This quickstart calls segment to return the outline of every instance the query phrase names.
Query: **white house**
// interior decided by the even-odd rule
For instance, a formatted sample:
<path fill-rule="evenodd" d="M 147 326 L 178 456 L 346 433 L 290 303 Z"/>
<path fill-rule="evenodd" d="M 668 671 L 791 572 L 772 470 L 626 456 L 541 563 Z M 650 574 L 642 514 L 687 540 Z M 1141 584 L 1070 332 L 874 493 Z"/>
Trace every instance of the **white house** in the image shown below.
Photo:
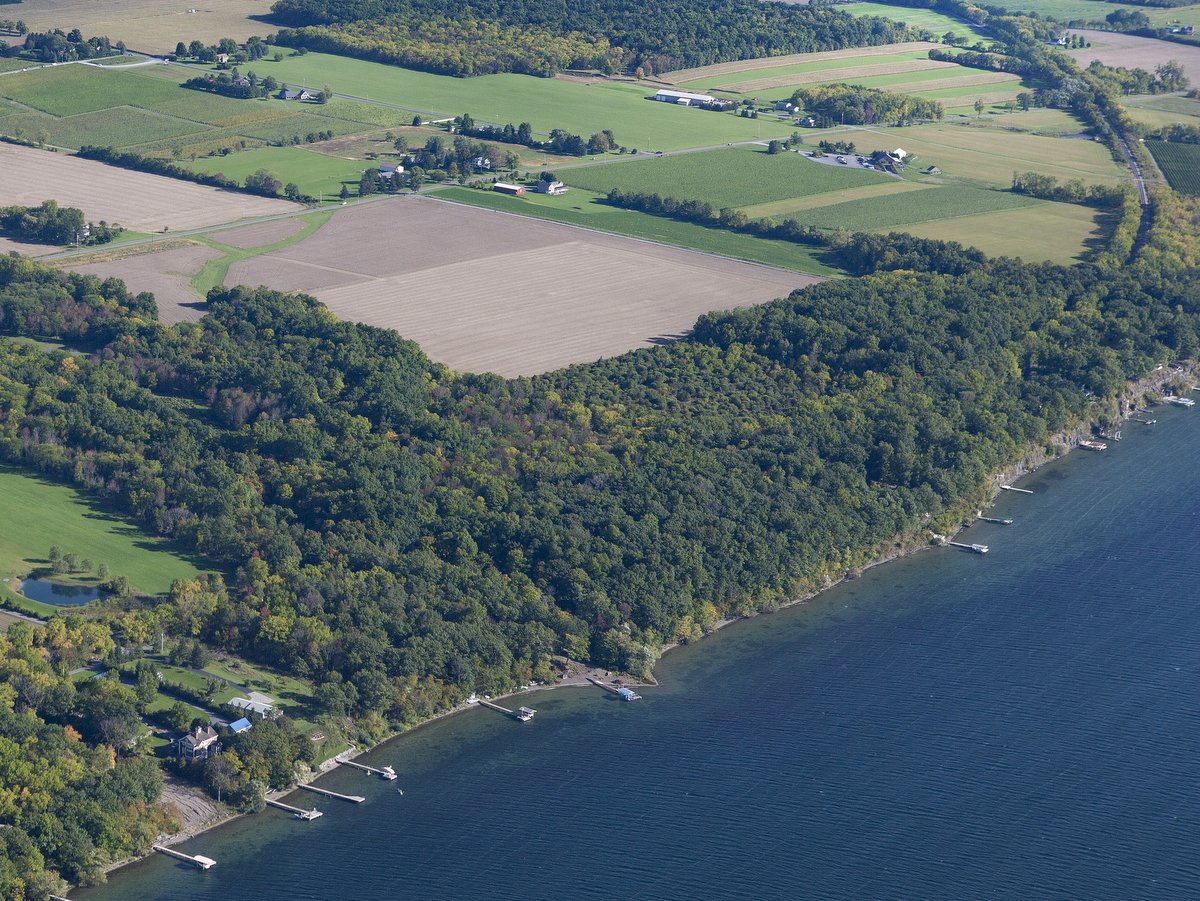
<path fill-rule="evenodd" d="M 694 106 L 716 102 L 717 98 L 708 95 L 661 89 L 654 96 L 653 100 L 688 106 Z"/>
<path fill-rule="evenodd" d="M 554 196 L 559 196 L 567 193 L 567 187 L 560 181 L 554 180 L 552 181 L 539 181 L 535 188 L 535 192 Z"/>
<path fill-rule="evenodd" d="M 385 163 L 378 165 L 378 174 L 380 178 L 385 178 L 390 179 L 398 175 L 402 175 L 404 171 L 404 167 L 400 164 Z"/>
<path fill-rule="evenodd" d="M 903 148 L 898 148 L 887 153 L 896 162 L 902 161 L 909 155 Z"/>

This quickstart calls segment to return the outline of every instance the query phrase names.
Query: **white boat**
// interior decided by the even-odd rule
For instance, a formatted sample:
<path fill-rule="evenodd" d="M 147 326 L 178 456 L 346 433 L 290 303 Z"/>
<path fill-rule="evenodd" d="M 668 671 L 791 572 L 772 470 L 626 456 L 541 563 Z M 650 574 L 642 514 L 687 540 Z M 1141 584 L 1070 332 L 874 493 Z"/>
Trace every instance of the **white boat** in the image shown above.
<path fill-rule="evenodd" d="M 1187 407 L 1193 407 L 1196 403 L 1193 399 L 1176 396 L 1166 398 L 1169 402 L 1178 406 Z"/>
<path fill-rule="evenodd" d="M 527 722 L 531 720 L 537 711 L 525 706 L 521 706 L 516 713 L 516 718 L 523 722 Z"/>
<path fill-rule="evenodd" d="M 381 777 L 385 780 L 390 781 L 395 780 L 397 776 L 392 766 L 388 765 L 381 768 L 379 772 Z"/>
<path fill-rule="evenodd" d="M 1079 447 L 1095 451 L 1103 451 L 1107 450 L 1108 446 L 1106 443 L 1100 441 L 1088 440 L 1080 440 Z"/>

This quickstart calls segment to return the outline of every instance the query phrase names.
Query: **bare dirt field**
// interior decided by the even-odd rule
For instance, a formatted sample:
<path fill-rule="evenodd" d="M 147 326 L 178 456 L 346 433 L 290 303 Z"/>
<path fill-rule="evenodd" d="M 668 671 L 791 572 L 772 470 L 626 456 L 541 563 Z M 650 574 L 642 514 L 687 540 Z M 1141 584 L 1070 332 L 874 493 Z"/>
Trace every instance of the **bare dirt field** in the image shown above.
<path fill-rule="evenodd" d="M 221 253 L 213 248 L 200 244 L 190 243 L 161 250 L 131 255 L 114 254 L 114 258 L 98 262 L 79 264 L 68 263 L 64 267 L 76 272 L 101 278 L 115 277 L 124 280 L 131 292 L 139 293 L 147 290 L 154 294 L 158 303 L 160 320 L 172 324 L 182 321 L 197 321 L 204 313 L 203 304 L 197 303 L 195 293 L 190 284 L 191 277 L 208 261 L 220 257 Z"/>
<path fill-rule="evenodd" d="M 222 244 L 243 249 L 261 247 L 282 241 L 303 230 L 308 224 L 301 218 L 288 218 L 249 225 L 213 233 L 209 236 Z"/>
<path fill-rule="evenodd" d="M 864 59 L 874 56 L 889 55 L 911 51 L 935 49 L 944 45 L 922 41 L 913 41 L 863 48 L 850 48 L 839 50 L 765 57 L 717 64 L 665 73 L 658 76 L 657 80 L 675 84 L 699 79 L 802 64 L 845 59 Z"/>
<path fill-rule="evenodd" d="M 0 194 L 6 205 L 37 205 L 47 199 L 54 199 L 61 205 L 81 208 L 88 219 L 120 224 L 133 231 L 154 233 L 168 229 L 173 231 L 219 224 L 256 216 L 290 212 L 303 208 L 290 202 L 225 191 L 159 176 L 127 170 L 68 155 L 8 144 L 0 144 Z"/>
<path fill-rule="evenodd" d="M 1066 52 L 1084 68 L 1093 60 L 1100 60 L 1104 65 L 1131 68 L 1141 68 L 1151 72 L 1158 65 L 1171 60 L 1178 61 L 1192 84 L 1200 84 L 1200 47 L 1119 33 L 1081 29 L 1071 29 L 1071 33 L 1080 35 L 1095 45 L 1091 48 L 1078 49 Z"/>
<path fill-rule="evenodd" d="M 277 252 L 233 265 L 226 284 L 259 284 L 311 293 L 344 318 L 394 329 L 419 343 L 432 358 L 459 370 L 492 371 L 508 376 L 538 373 L 659 343 L 686 332 L 703 312 L 765 302 L 814 281 L 813 277 L 527 218 L 424 198 L 400 197 L 340 211 L 310 238 Z"/>
<path fill-rule="evenodd" d="M 113 41 L 122 40 L 132 49 L 156 53 L 171 52 L 178 41 L 189 42 L 196 38 L 210 45 L 224 36 L 242 40 L 253 34 L 264 36 L 278 30 L 268 24 L 251 20 L 249 16 L 269 14 L 272 0 L 181 0 L 175 3 L 165 3 L 161 0 L 35 0 L 22 4 L 10 17 L 23 19 L 33 32 L 55 28 L 68 29 L 78 26 L 85 36 L 106 35 Z"/>
<path fill-rule="evenodd" d="M 900 74 L 957 67 L 956 63 L 925 59 L 898 62 L 850 66 L 740 82 L 717 86 L 712 89 L 734 93 L 754 93 L 788 86 L 832 82 L 846 82 L 868 77 Z"/>
<path fill-rule="evenodd" d="M 0 254 L 6 255 L 13 252 L 30 257 L 35 257 L 51 253 L 61 249 L 56 246 L 41 244 L 26 243 L 0 236 Z"/>

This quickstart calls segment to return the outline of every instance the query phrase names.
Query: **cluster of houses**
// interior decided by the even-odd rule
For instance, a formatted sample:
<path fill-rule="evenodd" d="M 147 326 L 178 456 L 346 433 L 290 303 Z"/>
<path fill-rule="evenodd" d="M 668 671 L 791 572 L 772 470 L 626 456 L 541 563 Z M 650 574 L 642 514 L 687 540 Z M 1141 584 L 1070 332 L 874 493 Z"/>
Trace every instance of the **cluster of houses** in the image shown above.
<path fill-rule="evenodd" d="M 221 734 L 211 725 L 197 726 L 175 742 L 177 758 L 191 761 L 203 761 L 221 751 Z M 249 716 L 256 716 L 262 720 L 278 715 L 279 711 L 270 703 L 238 697 L 231 700 L 228 705 L 244 711 L 249 715 L 229 724 L 229 728 L 235 735 L 253 728 Z"/>

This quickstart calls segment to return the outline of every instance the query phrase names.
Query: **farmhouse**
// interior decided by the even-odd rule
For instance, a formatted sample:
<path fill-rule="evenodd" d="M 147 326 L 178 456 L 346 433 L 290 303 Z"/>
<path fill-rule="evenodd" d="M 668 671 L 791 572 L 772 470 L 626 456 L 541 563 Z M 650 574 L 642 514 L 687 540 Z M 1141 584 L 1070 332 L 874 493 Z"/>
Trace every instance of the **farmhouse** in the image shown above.
<path fill-rule="evenodd" d="M 210 726 L 198 726 L 180 739 L 177 744 L 177 753 L 179 757 L 189 760 L 203 760 L 220 750 L 219 734 Z"/>
<path fill-rule="evenodd" d="M 404 173 L 404 165 L 388 163 L 379 164 L 377 172 L 380 178 L 385 178 L 390 179 Z"/>
<path fill-rule="evenodd" d="M 567 193 L 567 188 L 561 181 L 553 180 L 540 180 L 534 189 L 539 193 L 554 196 L 559 196 Z"/>
<path fill-rule="evenodd" d="M 897 162 L 903 161 L 909 154 L 902 148 L 898 148 L 887 153 L 887 155 Z"/>
<path fill-rule="evenodd" d="M 306 89 L 292 90 L 285 86 L 278 93 L 278 99 L 285 100 L 295 100 L 304 101 L 312 99 L 312 95 Z"/>
<path fill-rule="evenodd" d="M 522 186 L 498 182 L 493 185 L 492 190 L 499 193 L 515 196 L 519 196 L 525 194 L 525 188 Z"/>
<path fill-rule="evenodd" d="M 492 160 L 484 156 L 478 156 L 473 159 L 472 164 L 473 168 L 477 171 L 490 171 L 493 167 Z"/>
<path fill-rule="evenodd" d="M 775 102 L 774 109 L 778 111 L 790 111 L 794 109 L 794 105 L 790 102 L 785 100 Z"/>
<path fill-rule="evenodd" d="M 687 106 L 695 106 L 716 103 L 718 98 L 707 95 L 662 89 L 655 94 L 653 100 Z"/>

